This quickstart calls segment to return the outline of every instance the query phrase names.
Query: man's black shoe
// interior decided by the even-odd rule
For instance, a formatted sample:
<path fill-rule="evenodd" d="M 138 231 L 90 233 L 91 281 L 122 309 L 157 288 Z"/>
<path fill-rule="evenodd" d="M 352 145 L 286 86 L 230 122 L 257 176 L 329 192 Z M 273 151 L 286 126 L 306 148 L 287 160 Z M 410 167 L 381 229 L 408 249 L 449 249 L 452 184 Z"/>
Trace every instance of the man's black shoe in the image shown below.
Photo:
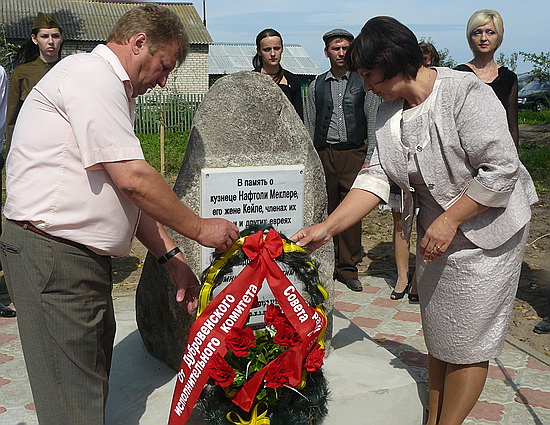
<path fill-rule="evenodd" d="M 360 281 L 356 278 L 348 278 L 350 279 L 345 279 L 343 283 L 351 290 L 353 291 L 360 292 L 364 289 Z"/>
<path fill-rule="evenodd" d="M 2 304 L 0 304 L 0 317 L 7 318 L 11 318 L 16 317 L 16 311 L 12 310 L 11 308 L 7 307 Z"/>
<path fill-rule="evenodd" d="M 550 332 L 550 316 L 548 316 L 541 321 L 534 327 L 533 331 L 538 334 L 549 334 Z"/>

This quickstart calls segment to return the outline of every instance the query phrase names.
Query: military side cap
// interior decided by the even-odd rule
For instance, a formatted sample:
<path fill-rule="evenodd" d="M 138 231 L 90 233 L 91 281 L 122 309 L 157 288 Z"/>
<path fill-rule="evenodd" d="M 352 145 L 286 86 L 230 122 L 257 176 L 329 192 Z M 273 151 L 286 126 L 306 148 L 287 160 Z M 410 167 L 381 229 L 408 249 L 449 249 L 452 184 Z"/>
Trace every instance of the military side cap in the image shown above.
<path fill-rule="evenodd" d="M 39 12 L 34 22 L 32 30 L 38 29 L 42 29 L 61 28 L 61 27 L 57 18 L 54 14 L 47 14 Z"/>
<path fill-rule="evenodd" d="M 354 37 L 350 32 L 344 29 L 334 29 L 327 32 L 323 35 L 323 41 L 326 43 L 335 38 L 345 38 L 349 40 L 350 42 L 353 41 Z"/>

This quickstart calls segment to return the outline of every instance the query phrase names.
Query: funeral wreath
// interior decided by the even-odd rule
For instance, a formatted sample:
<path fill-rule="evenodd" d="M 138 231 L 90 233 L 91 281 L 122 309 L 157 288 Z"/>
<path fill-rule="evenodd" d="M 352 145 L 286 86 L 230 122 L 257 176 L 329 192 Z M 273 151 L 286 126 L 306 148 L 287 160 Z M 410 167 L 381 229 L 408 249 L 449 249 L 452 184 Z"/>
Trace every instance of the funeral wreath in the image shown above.
<path fill-rule="evenodd" d="M 322 305 L 327 295 L 320 283 L 317 270 L 306 251 L 270 227 L 253 227 L 241 232 L 242 236 L 230 250 L 223 254 L 215 254 L 213 264 L 203 273 L 197 318 L 191 330 L 172 404 L 170 425 L 184 424 L 196 401 L 204 420 L 210 424 L 265 425 L 308 425 L 319 424 L 327 414 L 328 387 L 321 368 L 325 354 L 323 338 L 326 325 L 326 318 Z M 267 304 L 261 322 L 249 323 L 250 310 L 258 307 L 258 292 L 264 284 L 268 284 L 275 301 Z M 223 290 L 213 297 L 214 289 L 238 266 L 245 266 Z M 282 269 L 296 276 L 303 288 L 298 288 L 290 281 Z"/>

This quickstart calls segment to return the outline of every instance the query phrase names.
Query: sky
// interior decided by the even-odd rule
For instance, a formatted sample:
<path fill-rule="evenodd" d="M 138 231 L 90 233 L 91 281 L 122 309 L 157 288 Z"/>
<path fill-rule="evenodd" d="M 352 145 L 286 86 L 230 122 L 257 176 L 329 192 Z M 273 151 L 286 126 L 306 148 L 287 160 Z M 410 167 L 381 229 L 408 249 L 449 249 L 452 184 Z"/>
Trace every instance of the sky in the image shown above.
<path fill-rule="evenodd" d="M 338 2 L 317 0 L 278 0 L 270 2 L 255 0 L 206 0 L 206 11 L 207 29 L 215 42 L 254 43 L 256 35 L 265 28 L 274 28 L 282 34 L 285 44 L 298 44 L 303 46 L 322 73 L 329 67 L 323 52 L 322 34 L 333 28 L 345 28 L 356 36 L 366 21 L 372 17 L 380 15 L 392 16 L 410 28 L 418 38 L 431 38 L 438 49 L 447 48 L 455 61 L 462 64 L 472 58 L 466 39 L 465 30 L 468 19 L 474 11 L 485 8 L 497 10 L 503 17 L 505 28 L 504 42 L 496 53 L 502 52 L 507 55 L 519 51 L 538 53 L 550 51 L 550 0 L 502 0 L 485 2 L 466 0 L 344 0 Z M 521 73 L 531 70 L 530 64 L 522 60 L 520 55 L 516 72 Z M 203 0 L 194 0 L 199 16 L 203 17 Z"/>

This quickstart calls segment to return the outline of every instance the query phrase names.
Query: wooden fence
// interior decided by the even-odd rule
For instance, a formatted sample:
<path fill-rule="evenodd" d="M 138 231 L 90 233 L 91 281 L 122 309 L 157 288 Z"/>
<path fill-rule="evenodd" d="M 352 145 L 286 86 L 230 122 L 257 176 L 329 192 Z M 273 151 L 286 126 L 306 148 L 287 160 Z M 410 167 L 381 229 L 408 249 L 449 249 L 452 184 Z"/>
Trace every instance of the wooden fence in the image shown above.
<path fill-rule="evenodd" d="M 186 130 L 190 130 L 195 112 L 203 99 L 204 94 L 161 94 L 155 93 L 138 97 L 136 104 L 136 118 L 134 126 L 136 133 L 146 133 L 150 134 L 160 132 L 160 123 L 164 124 L 165 131 L 170 132 L 181 132 Z"/>

